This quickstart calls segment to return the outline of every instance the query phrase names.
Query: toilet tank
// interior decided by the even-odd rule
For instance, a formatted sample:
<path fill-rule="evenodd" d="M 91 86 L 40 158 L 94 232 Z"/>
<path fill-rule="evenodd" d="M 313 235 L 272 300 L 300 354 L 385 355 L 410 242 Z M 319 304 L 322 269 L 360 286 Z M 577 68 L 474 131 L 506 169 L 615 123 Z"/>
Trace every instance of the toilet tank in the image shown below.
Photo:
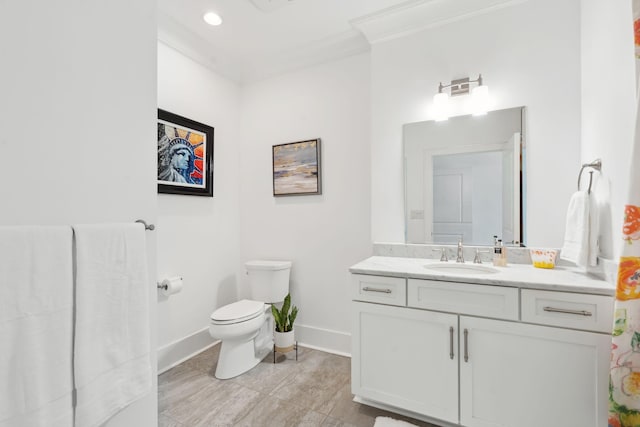
<path fill-rule="evenodd" d="M 283 301 L 286 296 L 289 292 L 289 282 L 290 272 L 292 261 L 281 261 L 255 260 L 246 262 L 245 265 L 249 280 L 249 284 L 252 300 L 261 301 L 267 303 L 277 303 Z"/>

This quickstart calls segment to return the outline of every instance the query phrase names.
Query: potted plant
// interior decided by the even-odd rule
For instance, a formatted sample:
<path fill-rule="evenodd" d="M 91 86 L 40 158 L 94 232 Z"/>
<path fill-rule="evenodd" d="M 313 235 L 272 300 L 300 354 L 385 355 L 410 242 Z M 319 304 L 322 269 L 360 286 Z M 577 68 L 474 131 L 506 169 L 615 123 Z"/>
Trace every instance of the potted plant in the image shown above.
<path fill-rule="evenodd" d="M 271 306 L 273 316 L 275 323 L 274 339 L 276 352 L 285 353 L 294 349 L 294 334 L 293 325 L 299 309 L 295 306 L 291 307 L 291 298 L 289 293 L 285 298 L 281 309 L 280 310 L 274 305 Z"/>

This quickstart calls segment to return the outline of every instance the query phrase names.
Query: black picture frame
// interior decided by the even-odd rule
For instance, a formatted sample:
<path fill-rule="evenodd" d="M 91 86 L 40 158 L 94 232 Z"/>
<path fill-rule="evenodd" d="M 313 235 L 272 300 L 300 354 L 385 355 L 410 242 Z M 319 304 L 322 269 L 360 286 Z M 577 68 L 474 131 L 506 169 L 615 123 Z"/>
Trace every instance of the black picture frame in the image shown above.
<path fill-rule="evenodd" d="M 315 195 L 322 195 L 321 163 L 321 138 L 282 144 L 272 146 L 272 161 L 273 197 L 288 196 Z"/>
<path fill-rule="evenodd" d="M 158 193 L 213 197 L 213 172 L 214 128 L 210 126 L 170 112 L 162 109 L 158 109 L 157 131 L 158 153 L 157 173 Z"/>

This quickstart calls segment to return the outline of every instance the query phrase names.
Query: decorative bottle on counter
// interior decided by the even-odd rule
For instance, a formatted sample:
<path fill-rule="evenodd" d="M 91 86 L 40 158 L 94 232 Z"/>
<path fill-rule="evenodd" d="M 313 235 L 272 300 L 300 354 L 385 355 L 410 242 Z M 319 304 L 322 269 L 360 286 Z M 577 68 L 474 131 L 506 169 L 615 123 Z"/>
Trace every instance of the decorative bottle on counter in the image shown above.
<path fill-rule="evenodd" d="M 499 241 L 500 244 L 502 249 L 501 252 L 501 259 L 500 266 L 505 267 L 507 266 L 507 246 L 506 248 L 503 244 L 502 246 L 502 241 Z"/>
<path fill-rule="evenodd" d="M 495 243 L 494 247 L 493 266 L 499 266 L 503 267 L 507 265 L 506 250 L 502 243 L 502 239 L 496 239 L 497 236 L 494 236 Z"/>

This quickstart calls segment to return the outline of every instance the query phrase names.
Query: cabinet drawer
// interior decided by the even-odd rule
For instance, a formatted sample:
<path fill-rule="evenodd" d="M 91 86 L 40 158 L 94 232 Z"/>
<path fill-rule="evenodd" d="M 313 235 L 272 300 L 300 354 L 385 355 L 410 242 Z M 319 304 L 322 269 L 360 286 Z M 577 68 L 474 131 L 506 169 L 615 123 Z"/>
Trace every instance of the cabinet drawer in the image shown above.
<path fill-rule="evenodd" d="M 413 307 L 502 319 L 518 320 L 519 316 L 518 288 L 460 283 L 414 279 L 408 279 L 407 305 Z"/>
<path fill-rule="evenodd" d="M 352 299 L 360 301 L 371 302 L 401 306 L 406 306 L 406 279 L 402 278 L 362 275 L 358 274 L 351 274 L 352 286 Z"/>
<path fill-rule="evenodd" d="M 606 296 L 523 289 L 522 294 L 522 321 L 539 324 L 610 333 L 612 328 L 613 304 L 613 298 Z"/>

